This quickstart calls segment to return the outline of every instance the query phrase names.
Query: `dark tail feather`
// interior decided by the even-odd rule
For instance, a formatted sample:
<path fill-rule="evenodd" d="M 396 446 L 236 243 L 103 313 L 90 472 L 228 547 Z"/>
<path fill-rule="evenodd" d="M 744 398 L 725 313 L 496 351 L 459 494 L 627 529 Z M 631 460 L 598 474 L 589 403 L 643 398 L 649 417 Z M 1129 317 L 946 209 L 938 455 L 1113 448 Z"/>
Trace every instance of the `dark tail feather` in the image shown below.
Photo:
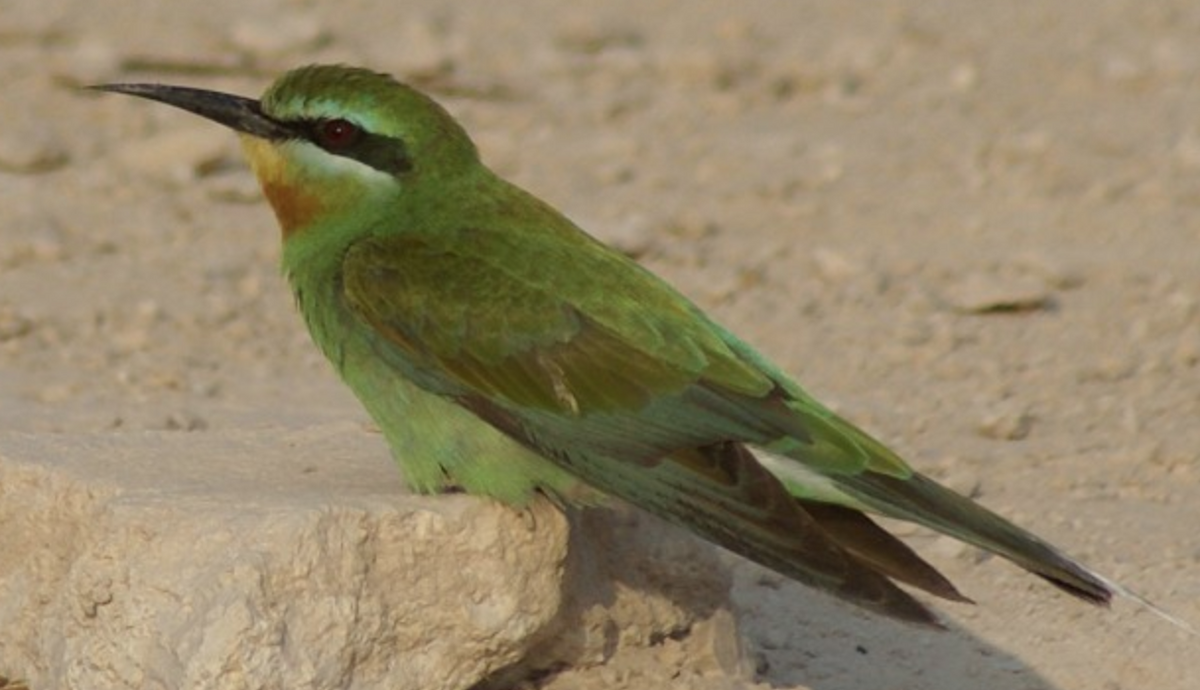
<path fill-rule="evenodd" d="M 1005 558 L 1074 596 L 1094 604 L 1108 605 L 1116 592 L 1111 583 L 1039 538 L 969 499 L 938 484 L 930 478 L 917 474 L 905 480 L 875 473 L 840 477 L 836 481 L 843 490 L 875 511 L 887 516 L 917 523 L 954 537 Z"/>
<path fill-rule="evenodd" d="M 960 593 L 953 584 L 903 542 L 876 524 L 861 512 L 845 507 L 797 499 L 803 508 L 833 540 L 855 557 L 892 578 L 918 588 L 941 598 L 966 603 L 975 603 Z"/>
<path fill-rule="evenodd" d="M 888 579 L 891 573 L 860 556 L 826 529 L 826 525 L 808 512 L 809 504 L 795 500 L 777 479 L 759 464 L 754 456 L 740 444 L 724 443 L 676 452 L 670 460 L 638 475 L 645 486 L 653 477 L 676 488 L 668 494 L 675 505 L 666 512 L 658 501 L 638 503 L 643 507 L 696 532 L 715 543 L 789 577 L 869 609 L 901 620 L 937 628 L 942 627 L 930 610 Z M 838 509 L 818 506 L 836 530 L 852 524 Z M 906 562 L 919 559 L 910 553 L 896 560 Z M 849 541 L 864 544 L 872 540 L 860 536 Z M 892 546 L 883 550 L 891 555 L 899 551 Z M 953 591 L 948 582 L 939 589 Z"/>

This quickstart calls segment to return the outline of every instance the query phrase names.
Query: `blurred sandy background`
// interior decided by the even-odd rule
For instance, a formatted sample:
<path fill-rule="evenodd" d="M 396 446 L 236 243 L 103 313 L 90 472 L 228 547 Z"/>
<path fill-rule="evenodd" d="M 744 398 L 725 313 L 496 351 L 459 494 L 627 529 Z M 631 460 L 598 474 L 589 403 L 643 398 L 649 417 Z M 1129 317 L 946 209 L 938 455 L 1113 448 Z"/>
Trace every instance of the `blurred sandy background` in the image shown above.
<path fill-rule="evenodd" d="M 116 80 L 167 81 L 255 95 L 280 72 L 306 62 L 348 62 L 395 73 L 430 90 L 463 120 L 492 166 L 559 207 L 593 233 L 636 255 L 790 370 L 814 393 L 896 446 L 920 467 L 1025 524 L 1185 618 L 1200 622 L 1200 46 L 1200 6 L 1188 1 L 1070 0 L 1048 4 L 933 1 L 681 3 L 449 2 L 90 2 L 7 0 L 0 19 L 0 428 L 53 434 L 86 431 L 276 429 L 365 416 L 311 346 L 276 270 L 278 231 L 227 131 L 169 109 L 79 92 L 77 85 Z M 953 629 L 938 636 L 862 616 L 745 564 L 737 565 L 736 606 L 766 688 L 1179 689 L 1195 687 L 1196 642 L 1125 602 L 1109 612 L 1090 610 L 1008 566 L 914 530 L 905 532 L 980 605 L 941 607 Z M 621 654 L 606 666 L 541 681 L 549 687 L 685 687 L 686 647 Z"/>

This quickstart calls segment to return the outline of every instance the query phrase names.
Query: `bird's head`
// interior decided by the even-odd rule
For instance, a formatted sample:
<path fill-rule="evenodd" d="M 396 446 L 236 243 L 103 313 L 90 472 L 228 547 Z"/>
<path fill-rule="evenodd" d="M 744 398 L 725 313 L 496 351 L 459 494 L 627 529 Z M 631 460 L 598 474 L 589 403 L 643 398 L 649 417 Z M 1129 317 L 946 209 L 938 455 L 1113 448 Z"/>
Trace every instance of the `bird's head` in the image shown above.
<path fill-rule="evenodd" d="M 268 88 L 260 100 L 195 88 L 156 84 L 108 84 L 93 88 L 160 101 L 210 119 L 240 132 L 248 159 L 278 218 L 285 238 L 323 221 L 337 221 L 389 203 L 389 199 L 418 187 L 418 181 L 452 177 L 477 167 L 478 153 L 466 133 L 442 107 L 425 95 L 387 75 L 345 66 L 313 65 L 288 72 Z"/>

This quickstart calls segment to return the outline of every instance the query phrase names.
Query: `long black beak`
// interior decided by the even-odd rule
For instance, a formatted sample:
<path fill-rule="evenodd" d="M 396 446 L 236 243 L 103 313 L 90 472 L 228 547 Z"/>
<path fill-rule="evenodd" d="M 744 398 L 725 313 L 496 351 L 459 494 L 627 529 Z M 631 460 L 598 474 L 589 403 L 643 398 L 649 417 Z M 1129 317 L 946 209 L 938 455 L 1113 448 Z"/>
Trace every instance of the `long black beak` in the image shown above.
<path fill-rule="evenodd" d="M 261 109 L 259 101 L 225 93 L 188 87 L 157 84 L 105 84 L 88 87 L 95 90 L 124 94 L 161 102 L 194 113 L 243 133 L 270 140 L 278 140 L 296 137 L 296 133 L 285 124 L 266 115 Z"/>

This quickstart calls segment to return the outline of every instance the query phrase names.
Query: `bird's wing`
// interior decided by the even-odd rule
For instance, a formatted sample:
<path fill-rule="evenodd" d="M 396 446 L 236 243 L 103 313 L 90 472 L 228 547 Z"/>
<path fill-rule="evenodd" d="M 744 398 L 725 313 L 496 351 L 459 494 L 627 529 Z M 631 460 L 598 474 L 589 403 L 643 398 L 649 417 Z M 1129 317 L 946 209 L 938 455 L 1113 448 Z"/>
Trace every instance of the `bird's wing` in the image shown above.
<path fill-rule="evenodd" d="M 731 441 L 770 447 L 806 446 L 808 460 L 822 472 L 857 473 L 867 469 L 906 479 L 912 470 L 879 444 L 870 445 L 843 422 L 717 326 L 685 298 L 637 264 L 580 233 L 515 236 L 513 231 L 465 229 L 431 235 L 386 235 L 361 240 L 348 250 L 343 261 L 343 287 L 348 306 L 383 337 L 383 352 L 425 388 L 473 407 L 499 408 L 540 429 L 543 440 L 552 440 L 556 426 L 570 433 L 569 446 L 633 459 L 653 462 L 678 449 Z"/>
<path fill-rule="evenodd" d="M 951 585 L 909 550 L 864 518 L 811 513 L 742 444 L 767 445 L 780 441 L 828 446 L 816 454 L 825 469 L 857 474 L 874 462 L 901 477 L 910 471 L 893 456 L 871 457 L 850 440 L 824 438 L 841 432 L 821 415 L 798 414 L 795 388 L 745 357 L 695 306 L 642 268 L 581 234 L 514 237 L 511 232 L 467 228 L 434 236 L 392 235 L 363 239 L 348 250 L 342 267 L 346 304 L 379 334 L 378 349 L 421 386 L 459 402 L 485 420 L 597 486 L 664 517 L 698 530 L 714 541 L 795 578 L 893 616 L 925 622 L 933 620 L 923 607 L 889 581 L 885 573 L 950 598 L 961 598 Z"/>
<path fill-rule="evenodd" d="M 632 446 L 622 449 L 628 458 L 654 460 L 675 449 L 731 440 L 771 446 L 807 445 L 809 461 L 823 472 L 857 473 L 867 469 L 906 479 L 912 470 L 882 446 L 854 437 L 854 430 L 714 323 L 685 298 L 643 268 L 579 232 L 520 236 L 511 231 L 467 229 L 430 235 L 386 235 L 362 240 L 348 249 L 343 262 L 343 286 L 348 306 L 386 339 L 386 348 L 413 379 L 440 395 L 484 401 L 548 423 L 570 420 L 576 444 L 580 427 L 617 424 Z"/>
<path fill-rule="evenodd" d="M 350 249 L 344 261 L 345 288 L 350 304 L 373 325 L 386 332 L 413 357 L 437 361 L 447 374 L 482 394 L 506 399 L 513 404 L 572 415 L 642 406 L 662 393 L 677 392 L 702 377 L 740 393 L 761 394 L 772 388 L 771 380 L 736 356 L 696 318 L 698 312 L 657 279 L 608 249 L 589 253 L 554 236 L 523 239 L 519 246 L 499 231 L 466 229 L 434 236 L 388 236 L 363 240 Z"/>

